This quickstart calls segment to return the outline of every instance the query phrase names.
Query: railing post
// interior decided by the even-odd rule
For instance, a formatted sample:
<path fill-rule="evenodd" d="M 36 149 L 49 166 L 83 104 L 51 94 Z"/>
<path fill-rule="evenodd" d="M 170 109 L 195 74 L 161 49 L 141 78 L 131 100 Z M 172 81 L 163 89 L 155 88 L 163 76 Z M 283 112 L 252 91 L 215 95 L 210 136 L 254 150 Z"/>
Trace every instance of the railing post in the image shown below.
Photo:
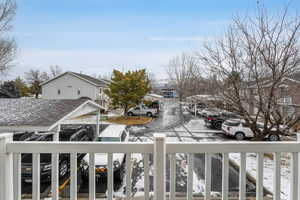
<path fill-rule="evenodd" d="M 3 200 L 13 200 L 13 154 L 6 151 L 6 147 L 7 143 L 11 142 L 12 140 L 13 135 L 8 133 L 4 133 L 6 134 L 0 134 L 0 183 L 0 199 Z"/>
<path fill-rule="evenodd" d="M 300 154 L 298 151 L 298 173 L 300 173 Z M 300 144 L 300 133 L 297 133 L 297 140 Z M 298 176 L 298 188 L 300 184 L 300 176 Z M 300 199 L 300 193 L 298 190 L 298 199 Z"/>
<path fill-rule="evenodd" d="M 166 164 L 166 145 L 165 141 L 166 139 L 164 134 L 154 134 L 154 164 L 155 168 L 154 175 L 154 200 L 165 200 L 165 196 L 166 184 L 165 185 L 166 180 L 165 176 Z"/>

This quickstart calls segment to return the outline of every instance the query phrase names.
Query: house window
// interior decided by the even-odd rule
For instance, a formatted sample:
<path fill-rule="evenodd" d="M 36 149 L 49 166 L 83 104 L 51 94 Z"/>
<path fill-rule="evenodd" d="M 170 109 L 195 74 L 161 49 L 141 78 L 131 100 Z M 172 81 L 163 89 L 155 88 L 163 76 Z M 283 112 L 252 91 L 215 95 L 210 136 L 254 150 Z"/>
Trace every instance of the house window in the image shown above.
<path fill-rule="evenodd" d="M 61 90 L 59 88 L 57 91 L 58 96 L 59 95 L 61 94 Z"/>
<path fill-rule="evenodd" d="M 78 95 L 80 95 L 80 89 L 78 89 L 77 92 Z"/>
<path fill-rule="evenodd" d="M 285 97 L 288 96 L 288 87 L 284 85 L 280 86 L 280 89 L 281 97 Z"/>
<path fill-rule="evenodd" d="M 102 94 L 102 88 L 99 88 L 99 93 Z"/>

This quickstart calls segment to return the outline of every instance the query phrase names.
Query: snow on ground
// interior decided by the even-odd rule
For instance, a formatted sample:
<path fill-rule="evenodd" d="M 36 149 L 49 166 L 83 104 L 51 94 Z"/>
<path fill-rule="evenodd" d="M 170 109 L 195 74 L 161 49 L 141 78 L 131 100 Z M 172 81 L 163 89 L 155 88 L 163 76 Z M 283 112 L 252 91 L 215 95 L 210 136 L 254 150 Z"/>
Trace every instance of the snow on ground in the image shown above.
<path fill-rule="evenodd" d="M 282 200 L 286 200 L 290 198 L 290 171 L 289 167 L 290 163 L 290 159 L 288 154 L 282 154 L 281 159 L 281 198 Z M 273 186 L 274 168 L 274 164 L 273 160 L 268 157 L 264 156 L 264 182 L 263 184 L 265 188 L 271 192 L 273 192 Z M 256 153 L 247 153 L 247 157 L 246 166 L 247 171 L 251 176 L 255 178 L 256 176 L 257 166 L 256 157 Z M 231 160 L 237 164 L 239 164 L 240 160 L 240 154 L 238 153 L 230 153 L 229 156 Z"/>
<path fill-rule="evenodd" d="M 186 124 L 183 125 L 185 126 L 181 126 L 177 128 L 174 129 L 177 131 L 182 131 L 186 132 L 188 128 L 188 131 L 196 134 L 199 133 L 222 133 L 222 131 L 218 130 L 214 130 L 210 129 L 205 126 L 205 123 L 203 119 L 192 119 Z"/>
<path fill-rule="evenodd" d="M 220 141 L 224 142 L 229 141 L 236 141 L 234 140 L 226 140 L 218 139 L 218 135 L 223 133 L 219 131 L 212 130 L 205 127 L 204 120 L 200 119 L 194 119 L 189 122 L 183 126 L 175 128 L 175 132 L 170 130 L 169 132 L 160 132 L 167 136 L 167 142 L 193 142 Z M 290 158 L 288 153 L 282 154 L 281 161 L 281 199 L 289 199 L 290 178 Z M 273 192 L 273 179 L 274 167 L 273 160 L 268 157 L 264 157 L 264 187 L 271 192 Z M 247 171 L 252 177 L 256 177 L 256 153 L 247 153 Z M 193 187 L 194 193 L 203 193 L 205 187 L 204 184 L 204 180 L 198 178 L 194 171 L 194 189 Z M 140 179 L 135 184 L 137 194 L 142 194 L 143 188 L 144 178 L 144 174 L 142 174 Z M 239 153 L 229 153 L 230 159 L 238 165 L 239 165 L 240 155 Z M 185 154 L 176 154 L 179 163 L 186 163 L 185 157 L 183 155 Z M 183 174 L 179 176 L 187 176 L 187 165 L 181 165 Z M 138 162 L 143 159 L 141 155 L 139 156 L 133 158 Z M 141 137 L 143 141 L 151 141 L 148 137 Z M 185 184 L 182 179 L 178 184 Z M 200 141 L 196 138 L 201 138 L 201 141 Z M 150 173 L 153 174 L 153 168 Z"/>
<path fill-rule="evenodd" d="M 147 129 L 146 128 L 145 126 L 132 126 L 131 128 L 130 126 L 130 131 L 137 132 L 143 130 Z"/>
<path fill-rule="evenodd" d="M 290 157 L 288 153 L 282 153 L 281 158 L 281 199 L 290 199 Z M 223 134 L 210 129 L 205 126 L 204 120 L 198 119 L 194 119 L 184 126 L 195 136 L 199 137 L 208 138 L 203 141 L 210 141 L 210 138 L 216 136 L 216 134 Z M 273 192 L 273 185 L 274 167 L 273 160 L 268 157 L 264 157 L 264 187 L 271 192 Z M 256 177 L 256 153 L 247 153 L 247 171 L 252 177 Z M 239 164 L 240 157 L 240 153 L 231 153 L 229 158 L 237 164 Z M 182 134 L 181 132 L 180 133 L 183 137 L 184 142 L 195 142 L 195 139 L 191 137 L 184 137 L 190 134 L 186 133 Z M 182 126 L 175 129 L 177 131 L 183 131 L 186 129 Z"/>

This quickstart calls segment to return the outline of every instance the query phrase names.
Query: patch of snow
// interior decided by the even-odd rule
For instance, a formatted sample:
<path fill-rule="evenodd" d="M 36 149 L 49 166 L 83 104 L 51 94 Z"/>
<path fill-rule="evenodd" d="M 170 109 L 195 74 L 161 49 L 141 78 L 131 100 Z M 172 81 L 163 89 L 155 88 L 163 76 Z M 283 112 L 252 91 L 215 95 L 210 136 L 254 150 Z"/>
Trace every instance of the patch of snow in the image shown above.
<path fill-rule="evenodd" d="M 290 159 L 289 154 L 285 153 L 282 153 L 281 158 L 281 199 L 284 200 L 290 199 Z M 264 183 L 263 183 L 265 188 L 271 192 L 273 192 L 274 167 L 274 161 L 268 157 L 265 156 L 264 159 Z M 247 171 L 251 176 L 255 178 L 257 169 L 256 153 L 247 153 L 247 157 L 246 166 Z M 229 156 L 232 161 L 239 165 L 240 159 L 240 154 L 238 153 L 230 153 Z"/>
<path fill-rule="evenodd" d="M 144 126 L 132 126 L 131 128 L 130 126 L 130 131 L 136 132 L 139 131 L 144 130 L 147 128 Z"/>

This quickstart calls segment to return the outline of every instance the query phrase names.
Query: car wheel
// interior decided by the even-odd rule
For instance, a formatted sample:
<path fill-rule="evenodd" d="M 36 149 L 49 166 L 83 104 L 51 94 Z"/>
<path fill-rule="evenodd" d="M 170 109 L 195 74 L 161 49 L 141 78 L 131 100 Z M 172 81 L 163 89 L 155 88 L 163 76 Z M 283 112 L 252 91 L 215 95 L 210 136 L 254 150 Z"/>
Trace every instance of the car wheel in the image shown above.
<path fill-rule="evenodd" d="M 128 116 L 133 116 L 133 113 L 132 112 L 128 112 Z"/>
<path fill-rule="evenodd" d="M 235 138 L 238 140 L 244 140 L 245 138 L 245 134 L 242 132 L 238 132 L 235 134 Z"/>
<path fill-rule="evenodd" d="M 277 134 L 271 134 L 268 136 L 268 140 L 271 141 L 279 141 L 280 139 L 279 135 Z"/>
<path fill-rule="evenodd" d="M 152 113 L 150 112 L 148 112 L 147 115 L 148 117 L 152 117 Z"/>
<path fill-rule="evenodd" d="M 215 126 L 216 129 L 221 130 L 222 126 L 222 124 L 221 123 L 217 123 Z"/>
<path fill-rule="evenodd" d="M 115 171 L 114 175 L 116 180 L 120 182 L 122 182 L 124 174 L 123 167 L 120 167 L 120 169 L 116 171 Z"/>

